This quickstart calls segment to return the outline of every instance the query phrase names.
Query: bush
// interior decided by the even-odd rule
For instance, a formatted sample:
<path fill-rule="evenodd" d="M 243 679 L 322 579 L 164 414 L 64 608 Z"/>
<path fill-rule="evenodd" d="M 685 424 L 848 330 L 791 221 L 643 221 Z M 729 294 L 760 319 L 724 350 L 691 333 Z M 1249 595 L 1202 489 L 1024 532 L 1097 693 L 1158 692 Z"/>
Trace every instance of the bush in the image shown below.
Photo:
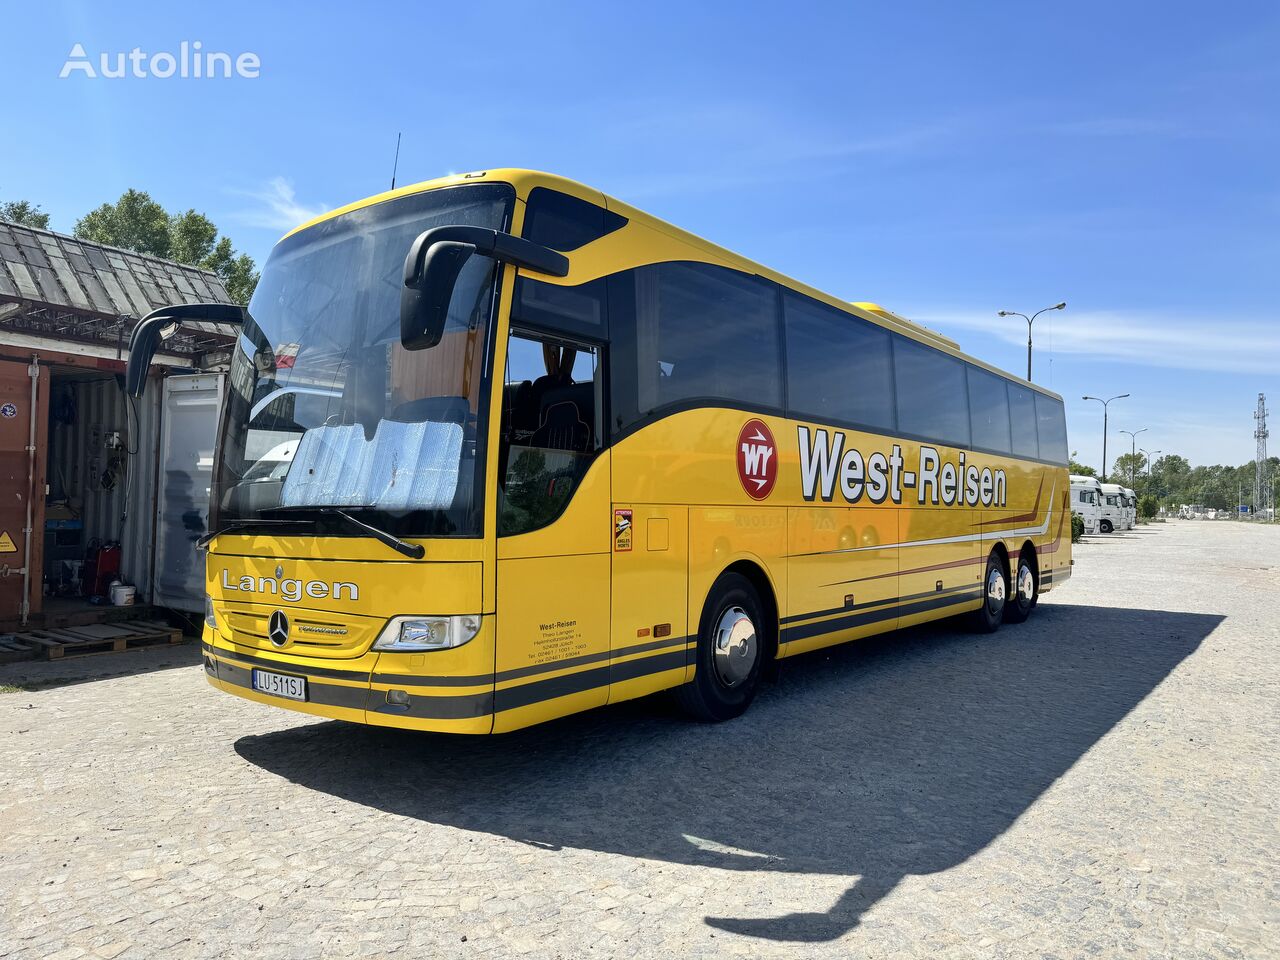
<path fill-rule="evenodd" d="M 1085 527 L 1083 517 L 1077 513 L 1073 513 L 1071 519 L 1071 541 L 1074 543 L 1079 541 L 1083 535 Z"/>
<path fill-rule="evenodd" d="M 1153 495 L 1145 495 L 1139 499 L 1138 508 L 1139 516 L 1144 519 L 1150 520 L 1158 514 L 1159 506 L 1158 498 Z"/>

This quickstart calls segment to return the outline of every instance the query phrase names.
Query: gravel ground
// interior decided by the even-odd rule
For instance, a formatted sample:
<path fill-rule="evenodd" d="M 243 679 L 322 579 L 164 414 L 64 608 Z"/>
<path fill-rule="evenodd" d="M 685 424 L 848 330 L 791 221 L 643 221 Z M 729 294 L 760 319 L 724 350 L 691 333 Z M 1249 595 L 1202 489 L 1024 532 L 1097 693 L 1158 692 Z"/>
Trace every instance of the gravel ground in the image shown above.
<path fill-rule="evenodd" d="M 1075 577 L 1045 599 L 1029 624 L 979 638 L 943 624 L 792 661 L 743 719 L 713 728 L 682 723 L 661 699 L 623 705 L 505 737 L 476 740 L 375 731 L 278 711 L 219 694 L 205 684 L 194 647 L 0 668 L 0 684 L 35 687 L 0 695 L 0 957 L 628 956 L 965 957 L 1280 957 L 1277 642 L 1280 637 L 1280 529 L 1211 522 L 1173 522 L 1079 544 Z"/>

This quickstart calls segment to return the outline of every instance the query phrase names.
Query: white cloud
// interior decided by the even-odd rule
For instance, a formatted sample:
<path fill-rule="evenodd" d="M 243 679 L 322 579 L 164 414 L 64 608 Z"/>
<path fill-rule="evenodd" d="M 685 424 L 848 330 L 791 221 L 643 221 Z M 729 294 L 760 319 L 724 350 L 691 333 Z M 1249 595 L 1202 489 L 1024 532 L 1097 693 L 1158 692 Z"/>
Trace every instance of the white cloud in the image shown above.
<path fill-rule="evenodd" d="M 255 207 L 232 214 L 238 221 L 250 226 L 283 231 L 290 230 L 328 210 L 325 204 L 307 205 L 298 201 L 293 184 L 286 177 L 276 176 L 258 190 L 240 190 L 235 192 L 254 201 Z"/>
<path fill-rule="evenodd" d="M 1233 373 L 1274 374 L 1280 354 L 1280 323 L 1205 316 L 1193 319 L 1142 312 L 1076 312 L 1063 313 L 1053 320 L 1053 352 L 1160 368 Z M 989 334 L 1011 344 L 1026 344 L 1026 327 L 1019 317 L 1001 318 L 992 313 L 930 313 L 920 315 L 921 323 L 944 330 L 966 330 Z M 1038 331 L 1044 320 L 1036 323 Z"/>

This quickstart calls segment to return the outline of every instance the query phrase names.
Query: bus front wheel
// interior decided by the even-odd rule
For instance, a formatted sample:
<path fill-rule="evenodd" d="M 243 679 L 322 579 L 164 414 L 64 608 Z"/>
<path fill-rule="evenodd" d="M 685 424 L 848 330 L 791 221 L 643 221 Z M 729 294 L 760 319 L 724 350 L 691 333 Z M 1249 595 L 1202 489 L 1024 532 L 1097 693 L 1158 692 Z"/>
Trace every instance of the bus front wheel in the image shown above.
<path fill-rule="evenodd" d="M 758 688 L 765 647 L 763 606 L 751 582 L 738 573 L 725 573 L 713 585 L 702 614 L 697 642 L 694 679 L 677 689 L 677 697 L 683 709 L 691 718 L 705 722 L 720 722 L 740 716 L 750 706 Z"/>
<path fill-rule="evenodd" d="M 997 551 L 993 550 L 988 557 L 982 583 L 982 605 L 970 615 L 970 622 L 976 632 L 985 633 L 994 632 L 1002 624 L 1008 593 L 1008 579 L 1003 560 Z"/>

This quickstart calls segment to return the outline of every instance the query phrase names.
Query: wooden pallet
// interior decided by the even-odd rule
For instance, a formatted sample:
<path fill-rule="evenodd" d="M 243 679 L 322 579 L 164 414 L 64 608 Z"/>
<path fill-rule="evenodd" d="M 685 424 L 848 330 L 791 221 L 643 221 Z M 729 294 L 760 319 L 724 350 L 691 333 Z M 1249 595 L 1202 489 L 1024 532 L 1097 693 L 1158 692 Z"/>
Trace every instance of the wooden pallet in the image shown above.
<path fill-rule="evenodd" d="M 137 620 L 22 631 L 0 635 L 0 654 L 5 659 L 42 659 L 51 660 L 97 653 L 120 652 L 130 649 L 160 644 L 175 644 L 182 641 L 182 631 L 161 622 Z"/>

